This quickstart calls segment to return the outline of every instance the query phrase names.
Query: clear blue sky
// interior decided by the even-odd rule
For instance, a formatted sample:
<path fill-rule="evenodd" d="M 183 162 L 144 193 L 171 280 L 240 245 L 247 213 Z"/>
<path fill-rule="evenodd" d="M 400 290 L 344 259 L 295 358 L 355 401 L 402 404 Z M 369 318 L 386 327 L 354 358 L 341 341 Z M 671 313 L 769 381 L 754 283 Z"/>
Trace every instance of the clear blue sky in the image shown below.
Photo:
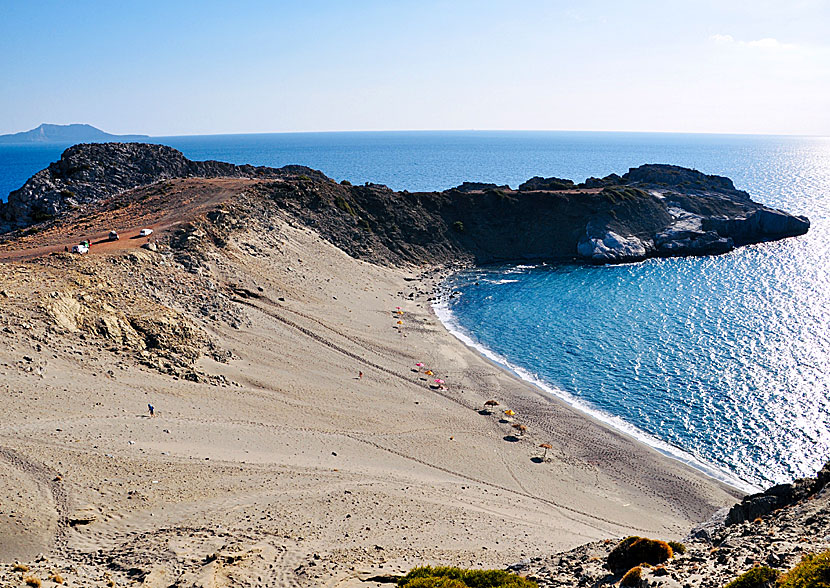
<path fill-rule="evenodd" d="M 696 0 L 611 0 L 437 1 L 433 0 L 236 2 L 186 1 L 73 1 L 0 0 L 0 134 L 29 129 L 43 122 L 87 122 L 110 132 L 161 135 L 316 130 L 458 129 L 630 130 L 830 135 L 830 2 L 823 0 Z"/>

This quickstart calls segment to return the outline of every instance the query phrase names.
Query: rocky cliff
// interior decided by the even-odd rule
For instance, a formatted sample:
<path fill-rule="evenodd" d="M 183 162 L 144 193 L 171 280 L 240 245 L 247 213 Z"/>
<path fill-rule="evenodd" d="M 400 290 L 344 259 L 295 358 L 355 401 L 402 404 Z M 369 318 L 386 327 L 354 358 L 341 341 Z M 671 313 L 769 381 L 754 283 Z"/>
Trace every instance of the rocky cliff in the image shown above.
<path fill-rule="evenodd" d="M 103 200 L 133 188 L 172 178 L 201 177 L 241 177 L 275 181 L 261 184 L 261 194 L 353 256 L 380 263 L 464 261 L 478 263 L 519 260 L 555 260 L 580 259 L 598 263 L 637 261 L 650 257 L 724 253 L 742 245 L 803 234 L 809 229 L 809 220 L 757 204 L 727 178 L 669 165 L 646 165 L 600 179 L 592 178 L 581 184 L 558 178 L 532 178 L 515 191 L 506 186 L 467 182 L 455 189 L 428 193 L 397 192 L 380 185 L 351 186 L 335 183 L 319 172 L 298 165 L 278 169 L 189 160 L 174 149 L 159 145 L 113 143 L 78 145 L 65 151 L 60 160 L 29 179 L 0 210 L 5 231 L 58 217 L 68 210 Z"/>

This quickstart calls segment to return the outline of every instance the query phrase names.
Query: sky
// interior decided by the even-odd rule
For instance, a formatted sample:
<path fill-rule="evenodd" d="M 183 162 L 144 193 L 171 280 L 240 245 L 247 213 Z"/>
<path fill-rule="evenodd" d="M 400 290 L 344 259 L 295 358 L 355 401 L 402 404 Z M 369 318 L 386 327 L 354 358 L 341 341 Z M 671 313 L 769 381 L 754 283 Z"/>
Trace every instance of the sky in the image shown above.
<path fill-rule="evenodd" d="M 143 133 L 155 136 L 296 131 L 482 129 L 642 131 L 830 135 L 830 0 L 633 0 L 411 1 L 407 0 L 193 1 L 74 1 L 0 0 L 0 133 L 18 132 L 45 123 L 88 123 L 112 133 Z"/>

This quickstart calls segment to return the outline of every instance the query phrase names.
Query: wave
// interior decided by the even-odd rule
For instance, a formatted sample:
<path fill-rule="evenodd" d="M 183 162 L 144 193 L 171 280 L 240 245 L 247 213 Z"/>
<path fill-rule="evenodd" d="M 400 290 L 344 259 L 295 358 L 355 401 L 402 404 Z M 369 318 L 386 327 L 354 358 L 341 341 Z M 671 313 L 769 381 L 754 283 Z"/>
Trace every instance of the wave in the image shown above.
<path fill-rule="evenodd" d="M 558 398 L 580 411 L 650 447 L 662 454 L 691 467 L 716 480 L 747 493 L 756 493 L 763 489 L 745 481 L 728 471 L 704 460 L 680 448 L 655 437 L 617 416 L 603 411 L 562 389 L 545 382 L 536 375 L 512 363 L 505 357 L 478 342 L 471 333 L 462 327 L 451 310 L 447 298 L 439 298 L 433 305 L 433 311 L 447 330 L 464 344 L 474 349 L 490 361 L 514 374 L 521 379 Z"/>

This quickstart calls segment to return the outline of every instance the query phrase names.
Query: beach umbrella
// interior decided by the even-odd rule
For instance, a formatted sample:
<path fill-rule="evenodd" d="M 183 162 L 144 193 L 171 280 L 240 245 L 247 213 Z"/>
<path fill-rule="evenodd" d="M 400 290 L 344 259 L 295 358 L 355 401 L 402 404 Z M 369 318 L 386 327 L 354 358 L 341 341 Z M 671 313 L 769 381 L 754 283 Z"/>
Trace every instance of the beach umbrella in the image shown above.
<path fill-rule="evenodd" d="M 543 443 L 538 446 L 538 447 L 544 449 L 544 453 L 542 459 L 543 461 L 546 460 L 546 456 L 547 450 L 548 450 L 552 449 L 552 445 L 548 443 Z"/>
<path fill-rule="evenodd" d="M 424 373 L 427 375 L 433 375 L 435 374 L 431 371 L 433 370 L 428 370 Z"/>
<path fill-rule="evenodd" d="M 398 320 L 397 323 L 399 325 L 403 324 L 401 320 Z"/>
<path fill-rule="evenodd" d="M 415 364 L 417 367 L 424 367 L 425 364 L 421 362 L 419 362 Z"/>
<path fill-rule="evenodd" d="M 443 379 L 436 378 L 434 381 L 437 383 L 441 384 L 445 383 Z"/>
<path fill-rule="evenodd" d="M 508 416 L 514 416 L 516 413 L 512 409 L 508 409 L 504 411 L 504 414 Z"/>
<path fill-rule="evenodd" d="M 525 425 L 517 423 L 516 423 L 511 426 L 519 433 L 519 434 L 523 436 L 528 428 Z"/>
<path fill-rule="evenodd" d="M 491 407 L 498 406 L 499 404 L 499 402 L 495 400 L 492 399 L 487 401 L 484 404 L 485 407 Z"/>
<path fill-rule="evenodd" d="M 401 308 L 402 307 L 398 306 L 397 305 L 396 310 L 401 310 Z"/>

